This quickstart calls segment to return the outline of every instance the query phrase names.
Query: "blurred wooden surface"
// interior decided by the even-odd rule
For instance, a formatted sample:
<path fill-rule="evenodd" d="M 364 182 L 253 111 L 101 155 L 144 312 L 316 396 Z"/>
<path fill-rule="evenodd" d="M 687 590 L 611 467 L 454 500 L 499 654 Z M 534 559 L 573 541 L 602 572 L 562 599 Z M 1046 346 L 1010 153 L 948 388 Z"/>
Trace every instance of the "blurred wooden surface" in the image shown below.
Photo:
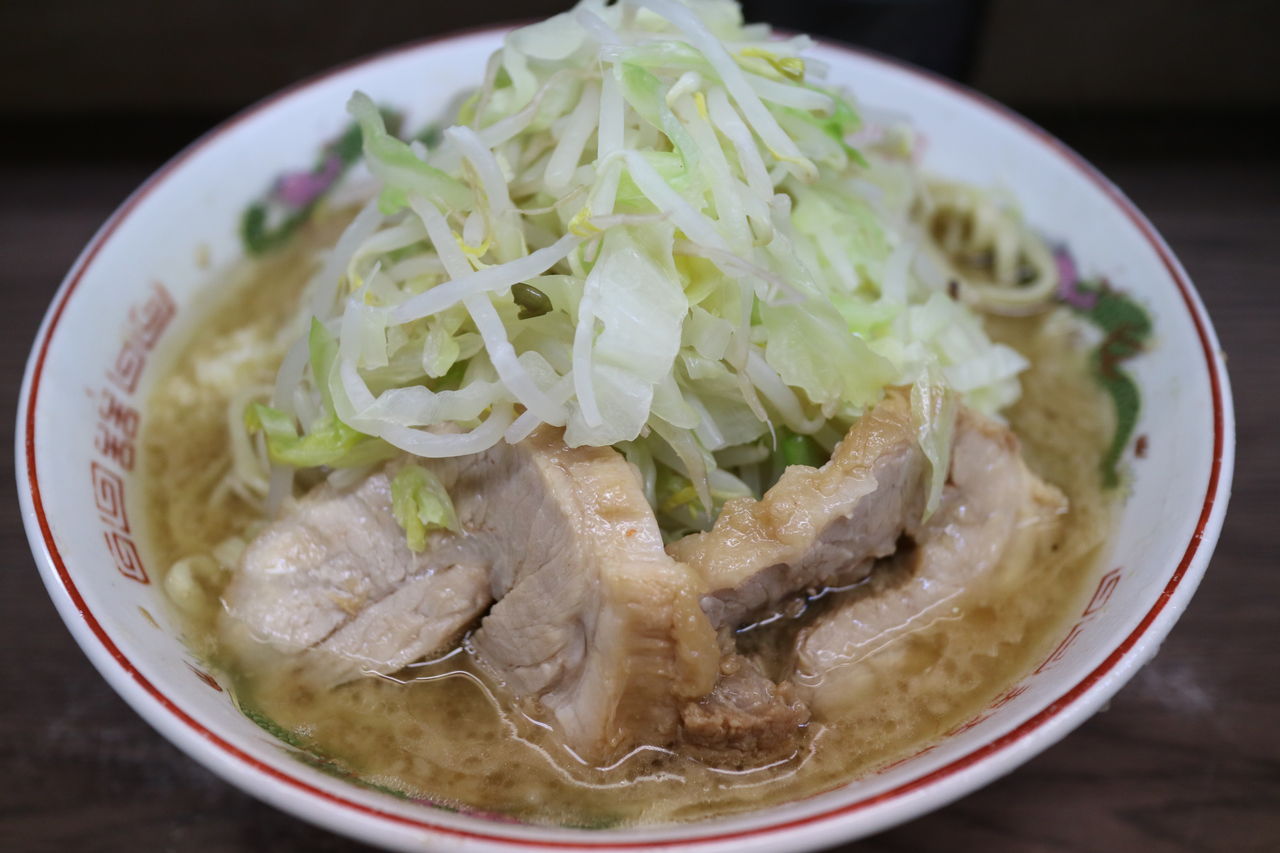
<path fill-rule="evenodd" d="M 1124 158 L 1099 162 L 1156 222 L 1196 280 L 1229 354 L 1239 422 L 1239 452 L 1234 494 L 1225 530 L 1206 580 L 1157 658 L 1097 718 L 1011 775 L 934 814 L 844 849 L 868 853 L 942 850 L 1031 853 L 1224 851 L 1250 853 L 1280 850 L 1280 575 L 1273 536 L 1280 498 L 1280 161 Z M 0 574 L 0 740 L 0 851 L 350 851 L 364 848 L 278 812 L 222 782 L 167 743 L 116 696 L 79 651 L 49 603 L 30 557 L 11 485 L 4 488 L 0 529 L 5 571 Z M 15 398 L 28 349 L 47 302 L 77 253 L 107 215 L 156 163 L 26 163 L 7 161 L 0 169 L 0 379 L 4 386 L 1 447 L 11 447 Z M 0 453 L 4 482 L 12 483 L 12 459 Z M 1090 141 L 1108 138 L 1104 127 L 1092 129 Z"/>
<path fill-rule="evenodd" d="M 347 0 L 41 0 L 0 1 L 0 34 L 7 34 L 0 57 L 0 114 L 60 115 L 72 112 L 99 117 L 122 111 L 137 114 L 194 110 L 224 115 L 314 72 L 385 47 L 465 27 L 547 16 L 567 8 L 573 0 L 486 0 L 470 3 L 387 0 L 356 8 Z M 749 18 L 864 45 L 961 77 L 1002 100 L 1024 106 L 1218 108 L 1226 106 L 1275 109 L 1280 103 L 1280 76 L 1274 68 L 1273 40 L 1280 23 L 1280 5 L 1270 0 L 1109 0 L 1082 4 L 1074 0 L 740 0 Z"/>

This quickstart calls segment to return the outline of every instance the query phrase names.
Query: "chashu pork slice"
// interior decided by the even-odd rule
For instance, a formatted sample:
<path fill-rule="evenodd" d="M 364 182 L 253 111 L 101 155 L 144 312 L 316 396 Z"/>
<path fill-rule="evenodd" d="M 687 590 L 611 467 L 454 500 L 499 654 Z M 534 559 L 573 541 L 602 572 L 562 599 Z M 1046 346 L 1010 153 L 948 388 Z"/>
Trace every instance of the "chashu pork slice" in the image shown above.
<path fill-rule="evenodd" d="M 939 508 L 914 535 L 915 544 L 875 570 L 903 579 L 855 597 L 825 614 L 798 636 L 794 681 L 815 712 L 822 713 L 849 706 L 873 680 L 874 654 L 938 619 L 952 618 L 955 599 L 973 585 L 1000 581 L 999 573 L 1024 571 L 1039 549 L 1050 546 L 1056 533 L 1059 516 L 1066 511 L 1066 497 L 1032 473 L 1023 462 L 1016 436 L 1005 426 L 963 408 L 958 416 L 949 477 Z"/>
<path fill-rule="evenodd" d="M 894 552 L 903 533 L 917 527 L 923 512 L 928 467 L 919 447 L 906 395 L 894 391 L 853 425 L 823 467 L 791 466 L 760 500 L 730 500 L 709 532 L 687 536 L 668 549 L 699 572 L 709 589 L 701 604 L 727 647 L 714 691 L 683 708 L 683 742 L 711 764 L 738 764 L 785 755 L 798 747 L 810 714 L 804 697 L 790 681 L 773 682 L 750 657 L 734 653 L 732 631 L 754 618 L 775 613 L 789 598 L 823 586 L 852 584 L 866 577 L 876 560 Z"/>
<path fill-rule="evenodd" d="M 868 574 L 875 560 L 893 553 L 901 534 L 914 528 L 923 514 L 928 464 L 918 444 L 906 395 L 894 391 L 854 424 L 823 467 L 790 466 L 760 500 L 742 498 L 729 501 L 710 531 L 687 536 L 669 546 L 672 556 L 693 566 L 709 587 L 702 606 L 716 628 L 737 628 L 754 615 L 765 614 L 793 595 L 810 589 L 856 582 Z"/>
<path fill-rule="evenodd" d="M 492 602 L 487 568 L 449 534 L 432 536 L 432 547 L 419 555 L 411 551 L 392 512 L 390 477 L 380 470 L 345 490 L 323 483 L 289 506 L 248 545 L 224 594 L 220 632 L 234 647 L 245 653 L 248 640 L 264 641 L 285 654 L 300 655 L 307 671 L 320 684 L 335 685 L 369 674 L 387 674 L 454 643 Z"/>
<path fill-rule="evenodd" d="M 668 556 L 637 471 L 613 448 L 565 447 L 560 431 L 543 428 L 521 444 L 519 453 L 493 455 L 465 470 L 458 487 L 487 498 L 459 508 L 466 528 L 490 546 L 494 605 L 470 640 L 479 666 L 561 734 L 562 742 L 583 760 L 596 766 L 616 761 L 640 745 L 668 745 L 679 735 L 680 707 L 712 689 L 721 659 L 715 635 L 699 604 L 703 587 L 694 571 Z"/>
<path fill-rule="evenodd" d="M 683 741 L 701 750 L 750 764 L 750 754 L 778 752 L 809 718 L 805 698 L 820 706 L 840 701 L 842 676 L 859 658 L 928 615 L 974 572 L 982 573 L 1016 548 L 1033 547 L 1040 528 L 1062 509 L 1063 497 L 1025 470 L 1013 435 L 996 423 L 962 411 L 943 504 L 927 524 L 920 526 L 926 468 L 903 396 L 894 394 L 855 424 L 825 467 L 791 467 L 762 500 L 731 503 L 712 531 L 677 542 L 667 555 L 635 470 L 612 448 L 566 448 L 559 431 L 544 428 L 523 442 L 435 466 L 454 498 L 463 534 L 436 533 L 426 554 L 411 554 L 391 513 L 388 476 L 377 473 L 349 491 L 320 486 L 252 543 L 225 597 L 228 618 L 267 640 L 327 660 L 334 683 L 365 672 L 388 672 L 451 643 L 496 599 L 470 643 L 476 661 L 534 716 L 551 724 L 572 751 L 593 765 L 611 762 L 638 746 Z M 893 552 L 904 531 L 918 544 L 894 560 L 916 562 L 910 584 L 893 595 L 859 599 L 849 619 L 833 613 L 800 635 L 794 683 L 774 684 L 749 660 L 717 648 L 715 625 L 725 630 L 809 587 L 864 578 L 876 560 Z"/>
<path fill-rule="evenodd" d="M 714 632 L 699 605 L 702 587 L 696 574 L 667 555 L 636 470 L 613 448 L 566 448 L 560 430 L 545 428 L 516 445 L 501 444 L 473 456 L 427 462 L 450 490 L 462 532 L 434 532 L 424 553 L 411 553 L 392 513 L 388 472 L 378 472 L 348 491 L 322 485 L 297 502 L 249 545 L 224 596 L 223 636 L 266 640 L 280 650 L 299 653 L 321 683 L 336 684 L 367 674 L 388 673 L 450 645 L 488 609 L 469 645 L 476 662 L 535 718 L 550 723 L 567 746 L 588 763 L 608 763 L 639 745 L 667 745 L 678 736 L 679 707 L 712 688 L 720 657 Z"/>

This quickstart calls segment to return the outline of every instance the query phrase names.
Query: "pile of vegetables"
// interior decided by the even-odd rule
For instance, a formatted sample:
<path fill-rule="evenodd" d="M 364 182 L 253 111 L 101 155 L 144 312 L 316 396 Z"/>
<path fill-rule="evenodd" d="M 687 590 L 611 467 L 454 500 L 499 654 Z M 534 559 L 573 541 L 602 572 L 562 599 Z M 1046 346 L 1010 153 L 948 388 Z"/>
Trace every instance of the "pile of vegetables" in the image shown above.
<path fill-rule="evenodd" d="M 307 293 L 310 332 L 285 357 L 271 401 L 250 406 L 247 427 L 261 432 L 272 466 L 272 502 L 288 493 L 294 468 L 363 471 L 402 451 L 424 458 L 457 456 L 520 440 L 544 423 L 563 428 L 568 445 L 616 446 L 635 464 L 668 535 L 707 526 L 727 499 L 767 489 L 787 464 L 821 464 L 852 422 L 893 386 L 910 386 L 921 441 L 934 467 L 933 501 L 941 488 L 957 402 L 992 414 L 1015 400 L 1023 358 L 986 337 L 978 315 L 920 267 L 925 235 L 912 217 L 924 187 L 904 137 L 886 134 L 860 141 L 860 114 L 846 96 L 823 83 L 823 66 L 805 57 L 806 37 L 776 38 L 762 25 L 746 25 L 732 0 L 583 0 L 574 10 L 510 33 L 489 62 L 482 84 L 431 148 L 389 134 L 373 101 L 357 92 L 348 105 L 362 133 L 364 162 L 381 187 L 329 252 Z M 447 500 L 437 480 L 414 473 L 396 477 L 398 514 L 419 535 L 421 524 L 447 523 Z"/>

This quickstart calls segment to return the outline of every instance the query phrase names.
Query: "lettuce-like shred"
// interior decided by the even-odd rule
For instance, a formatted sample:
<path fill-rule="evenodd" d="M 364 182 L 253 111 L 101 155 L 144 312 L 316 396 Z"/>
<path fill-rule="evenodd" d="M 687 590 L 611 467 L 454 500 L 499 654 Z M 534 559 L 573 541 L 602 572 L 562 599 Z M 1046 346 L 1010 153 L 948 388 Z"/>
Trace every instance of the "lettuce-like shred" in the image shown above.
<path fill-rule="evenodd" d="M 747 26 L 732 0 L 582 0 L 574 10 L 511 33 L 489 64 L 481 87 L 429 146 L 393 137 L 370 98 L 356 92 L 348 109 L 360 126 L 366 166 L 381 183 L 379 200 L 360 213 L 311 290 L 308 370 L 295 346 L 268 406 L 252 405 L 247 422 L 263 432 L 272 462 L 297 467 L 350 465 L 399 451 L 429 458 L 474 453 L 503 440 L 517 441 L 544 423 L 564 427 L 569 445 L 619 445 L 643 472 L 650 500 L 673 528 L 706 525 L 726 498 L 767 488 L 786 459 L 816 461 L 890 386 L 912 386 L 921 443 L 935 470 L 929 508 L 936 506 L 955 407 L 961 401 L 992 414 L 1016 399 L 1022 358 L 988 339 L 976 314 L 919 271 L 923 234 L 911 221 L 924 184 L 909 158 L 909 136 L 883 132 L 861 149 L 854 147 L 862 120 L 851 99 L 821 80 L 821 63 L 806 62 L 804 37 L 776 39 L 765 26 Z M 440 517 L 443 491 L 411 466 L 402 469 L 398 512 L 413 543 Z"/>
<path fill-rule="evenodd" d="M 408 546 L 413 552 L 421 552 L 425 549 L 427 532 L 433 529 L 443 529 L 456 532 L 459 528 L 453 503 L 444 485 L 434 473 L 420 465 L 406 464 L 398 470 L 391 482 L 392 510 L 395 518 L 405 532 Z"/>
<path fill-rule="evenodd" d="M 932 376 L 913 385 L 910 397 L 911 410 L 919 444 L 930 465 L 930 475 L 924 515 L 926 521 L 939 506 L 944 485 L 948 477 L 952 444 L 957 413 L 957 394 Z"/>
<path fill-rule="evenodd" d="M 299 435 L 292 417 L 278 410 L 260 403 L 251 403 L 246 413 L 246 425 L 250 431 L 261 431 L 265 434 L 268 454 L 272 462 L 296 468 L 325 467 L 336 468 L 362 466 L 388 458 L 396 452 L 385 444 L 350 427 L 331 414 L 324 415 L 307 431 Z"/>

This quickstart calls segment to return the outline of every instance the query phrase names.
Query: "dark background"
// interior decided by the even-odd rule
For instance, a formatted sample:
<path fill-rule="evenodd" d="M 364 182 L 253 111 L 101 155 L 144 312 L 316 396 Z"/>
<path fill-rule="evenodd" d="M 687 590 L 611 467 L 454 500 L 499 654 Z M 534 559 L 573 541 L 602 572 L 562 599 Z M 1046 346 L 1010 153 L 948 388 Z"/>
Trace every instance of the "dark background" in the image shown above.
<path fill-rule="evenodd" d="M 1280 849 L 1280 590 L 1273 534 L 1280 484 L 1280 354 L 1280 170 L 1276 119 L 1280 111 L 1280 4 L 1258 0 L 989 0 L 816 0 L 761 0 L 747 3 L 748 17 L 872 47 L 951 75 L 1023 111 L 1093 160 L 1152 217 L 1197 282 L 1227 350 L 1237 400 L 1239 461 L 1231 510 L 1214 562 L 1196 598 L 1154 661 L 1098 717 L 1012 775 L 943 810 L 849 848 L 870 853 L 897 851 L 1271 851 Z M 297 79 L 384 47 L 449 30 L 554 13 L 565 4 L 546 0 L 491 2 L 288 0 L 116 0 L 0 1 L 0 341 L 4 442 L 10 441 L 20 374 L 40 316 L 78 251 L 114 207 L 159 164 L 220 120 Z M 42 591 L 10 491 L 0 529 L 5 571 L 0 575 L 0 851 L 347 851 L 358 846 L 279 813 L 217 780 L 150 730 L 106 685 L 75 646 Z"/>

